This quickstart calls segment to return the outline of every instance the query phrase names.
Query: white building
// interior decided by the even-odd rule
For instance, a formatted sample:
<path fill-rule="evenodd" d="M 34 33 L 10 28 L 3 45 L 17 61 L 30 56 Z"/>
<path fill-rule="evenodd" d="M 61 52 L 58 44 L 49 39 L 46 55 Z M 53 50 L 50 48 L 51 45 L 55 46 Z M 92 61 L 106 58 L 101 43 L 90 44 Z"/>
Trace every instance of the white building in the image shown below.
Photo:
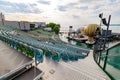
<path fill-rule="evenodd" d="M 44 22 L 33 22 L 39 27 L 37 28 L 42 28 L 42 29 L 46 27 L 46 23 Z"/>
<path fill-rule="evenodd" d="M 51 32 L 49 31 L 53 31 L 52 30 L 51 28 L 44 28 L 43 30 Z"/>

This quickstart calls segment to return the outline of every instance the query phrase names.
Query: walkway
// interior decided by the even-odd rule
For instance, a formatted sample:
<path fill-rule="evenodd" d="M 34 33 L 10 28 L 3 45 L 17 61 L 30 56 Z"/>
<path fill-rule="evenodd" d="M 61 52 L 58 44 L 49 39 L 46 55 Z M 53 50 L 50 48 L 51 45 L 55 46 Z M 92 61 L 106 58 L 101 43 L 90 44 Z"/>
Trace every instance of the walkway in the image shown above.
<path fill-rule="evenodd" d="M 40 64 L 39 63 L 39 68 L 43 70 L 46 73 L 43 76 L 43 80 L 110 80 L 110 79 L 99 67 L 96 63 L 93 58 L 93 51 L 90 51 L 90 52 L 88 57 L 84 59 L 80 59 L 79 61 L 75 62 L 66 62 L 68 63 L 61 61 L 58 63 L 56 63 L 52 60 L 45 58 L 44 62 Z"/>
<path fill-rule="evenodd" d="M 81 59 L 77 61 L 73 62 L 69 61 L 71 62 L 65 62 L 61 60 L 61 61 L 57 63 L 50 59 L 45 58 L 43 63 L 39 64 L 38 67 L 45 72 L 44 77 L 43 75 L 43 80 L 110 80 L 108 76 L 101 70 L 95 62 L 93 58 L 93 54 L 92 53 L 94 52 L 90 51 L 89 55 L 85 59 Z M 4 66 L 8 68 L 12 68 L 15 66 L 10 64 L 21 64 L 16 62 L 20 61 L 19 57 L 16 58 L 15 56 L 14 59 L 12 54 L 12 58 L 9 58 L 9 60 L 4 57 L 3 56 L 4 53 L 4 56 L 10 55 L 10 53 L 16 55 L 17 51 L 13 50 L 12 48 L 8 47 L 7 46 L 4 42 L 3 44 L 0 40 L 0 55 L 1 53 L 0 57 L 0 61 L 1 65 L 5 64 L 4 65 Z M 2 66 L 0 66 L 0 73 L 3 69 L 1 68 Z M 6 61 L 8 62 L 5 63 L 3 62 Z M 10 71 L 11 70 L 7 69 L 8 70 Z M 3 59 L 4 61 L 2 61 Z M 21 62 L 22 64 L 22 61 Z"/>
<path fill-rule="evenodd" d="M 93 58 L 93 53 L 92 49 L 87 57 L 83 59 L 79 59 L 78 61 L 73 61 L 65 62 L 60 59 L 60 62 L 55 62 L 51 59 L 48 59 L 44 57 L 44 62 L 38 65 L 38 67 L 44 71 L 45 73 L 44 77 L 43 75 L 43 80 L 110 80 L 110 79 L 99 67 L 95 62 Z M 0 40 L 0 72 L 0 76 L 6 73 L 11 71 L 12 69 L 30 61 L 31 60 L 24 58 L 20 58 L 23 56 L 16 53 L 19 53 L 15 50 L 9 47 L 4 42 L 3 44 Z M 64 51 L 70 55 L 72 53 L 78 55 L 76 51 L 80 49 L 76 47 L 63 44 L 59 45 L 60 44 L 54 44 L 41 42 L 33 38 L 33 39 L 28 37 L 27 39 L 25 36 L 17 35 L 12 35 L 12 34 L 8 35 L 7 33 L 6 36 L 6 37 L 10 37 L 10 35 L 11 35 L 11 39 L 12 38 L 22 42 L 27 43 L 30 45 L 40 48 L 42 48 L 46 49 L 50 51 L 55 51 L 60 53 L 60 52 Z M 10 28 L 6 28 L 5 31 L 3 27 L 3 31 L 6 32 L 8 32 L 13 30 L 15 29 Z M 87 52 L 89 51 L 85 50 L 83 52 Z M 23 77 L 25 75 L 23 74 L 22 74 Z M 51 38 L 55 38 L 54 36 Z M 24 74 L 26 75 L 28 76 L 28 74 Z M 30 75 L 29 79 L 31 77 Z M 7 58 L 8 57 L 10 58 Z"/>

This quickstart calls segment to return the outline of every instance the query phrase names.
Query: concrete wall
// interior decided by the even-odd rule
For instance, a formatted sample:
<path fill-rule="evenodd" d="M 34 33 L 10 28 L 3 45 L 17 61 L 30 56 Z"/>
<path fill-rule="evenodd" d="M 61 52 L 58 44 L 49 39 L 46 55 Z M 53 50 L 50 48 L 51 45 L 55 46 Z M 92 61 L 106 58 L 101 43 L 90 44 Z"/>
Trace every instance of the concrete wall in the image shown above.
<path fill-rule="evenodd" d="M 17 28 L 19 29 L 19 26 L 18 21 L 5 21 L 5 25 Z"/>
<path fill-rule="evenodd" d="M 2 21 L 0 21 L 0 26 L 2 26 Z"/>
<path fill-rule="evenodd" d="M 9 26 L 14 27 L 21 30 L 30 30 L 30 23 L 26 21 L 20 21 L 22 22 L 16 21 L 5 21 L 5 25 Z"/>
<path fill-rule="evenodd" d="M 0 26 L 4 25 L 5 19 L 4 15 L 1 13 L 0 14 Z"/>
<path fill-rule="evenodd" d="M 30 23 L 25 21 L 21 21 L 20 24 L 20 29 L 23 30 L 30 30 Z"/>
<path fill-rule="evenodd" d="M 45 22 L 34 22 L 20 21 L 6 21 L 4 16 L 1 12 L 0 14 L 0 26 L 4 25 L 14 27 L 18 29 L 25 30 L 30 30 L 30 24 L 35 24 L 37 29 L 38 27 L 39 25 L 42 29 L 43 28 L 47 25 L 46 24 Z"/>

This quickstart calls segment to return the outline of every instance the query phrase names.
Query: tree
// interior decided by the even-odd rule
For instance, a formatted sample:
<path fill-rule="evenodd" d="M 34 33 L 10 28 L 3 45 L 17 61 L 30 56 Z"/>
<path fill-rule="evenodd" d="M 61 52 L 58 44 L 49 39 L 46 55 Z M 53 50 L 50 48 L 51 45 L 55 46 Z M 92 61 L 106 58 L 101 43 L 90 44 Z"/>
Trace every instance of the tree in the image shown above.
<path fill-rule="evenodd" d="M 52 23 L 49 23 L 45 26 L 50 27 L 51 27 L 51 28 L 53 32 L 54 26 L 56 26 L 56 24 L 51 22 Z"/>
<path fill-rule="evenodd" d="M 54 25 L 54 29 L 53 29 L 56 34 L 58 34 L 60 30 L 60 27 L 56 25 L 55 27 Z"/>
<path fill-rule="evenodd" d="M 52 31 L 54 31 L 57 35 L 59 33 L 60 29 L 60 24 L 56 24 L 56 23 L 51 22 L 49 23 L 45 26 L 50 27 L 51 27 Z"/>

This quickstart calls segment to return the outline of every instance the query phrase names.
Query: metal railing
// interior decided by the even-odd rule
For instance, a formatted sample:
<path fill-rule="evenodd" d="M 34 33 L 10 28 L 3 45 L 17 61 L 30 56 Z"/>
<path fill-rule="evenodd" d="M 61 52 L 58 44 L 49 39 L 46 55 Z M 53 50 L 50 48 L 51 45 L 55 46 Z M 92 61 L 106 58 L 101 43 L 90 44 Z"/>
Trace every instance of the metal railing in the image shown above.
<path fill-rule="evenodd" d="M 117 80 L 120 79 L 119 75 L 120 73 L 120 42 L 115 45 L 105 50 L 101 51 L 94 51 L 94 59 L 99 66 L 103 69 L 103 71 L 107 73 L 109 77 L 113 80 Z"/>

